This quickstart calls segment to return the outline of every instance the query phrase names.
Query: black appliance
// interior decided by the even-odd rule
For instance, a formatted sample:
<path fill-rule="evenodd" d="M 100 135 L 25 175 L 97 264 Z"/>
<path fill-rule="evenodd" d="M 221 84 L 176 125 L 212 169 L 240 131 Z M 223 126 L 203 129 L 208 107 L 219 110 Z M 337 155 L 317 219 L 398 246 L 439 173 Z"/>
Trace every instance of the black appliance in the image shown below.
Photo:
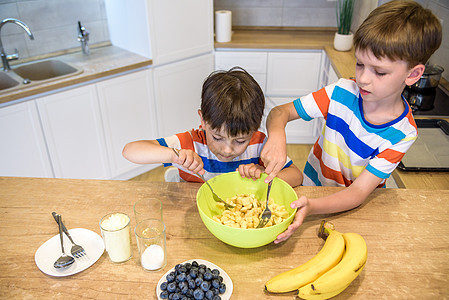
<path fill-rule="evenodd" d="M 412 88 L 408 87 L 405 88 L 402 94 L 407 101 L 410 105 L 413 111 L 413 115 L 418 116 L 426 116 L 445 117 L 449 117 L 449 94 L 447 90 L 440 86 L 434 88 L 426 89 L 422 89 L 418 91 Z"/>

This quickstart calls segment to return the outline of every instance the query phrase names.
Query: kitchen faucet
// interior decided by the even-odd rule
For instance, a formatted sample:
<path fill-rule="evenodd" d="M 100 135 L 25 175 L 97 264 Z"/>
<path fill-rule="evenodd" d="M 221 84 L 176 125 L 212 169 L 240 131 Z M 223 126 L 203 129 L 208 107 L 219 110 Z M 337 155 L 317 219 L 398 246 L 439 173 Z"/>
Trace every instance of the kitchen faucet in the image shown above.
<path fill-rule="evenodd" d="M 1 30 L 4 24 L 9 23 L 13 23 L 20 26 L 21 27 L 26 31 L 29 36 L 31 40 L 34 40 L 34 37 L 28 26 L 23 22 L 17 19 L 13 18 L 6 18 L 1 21 L 0 26 L 0 54 L 3 65 L 3 70 L 6 71 L 10 70 L 9 60 L 16 60 L 19 58 L 18 51 L 19 50 L 15 49 L 16 53 L 9 55 L 6 54 L 1 39 Z"/>

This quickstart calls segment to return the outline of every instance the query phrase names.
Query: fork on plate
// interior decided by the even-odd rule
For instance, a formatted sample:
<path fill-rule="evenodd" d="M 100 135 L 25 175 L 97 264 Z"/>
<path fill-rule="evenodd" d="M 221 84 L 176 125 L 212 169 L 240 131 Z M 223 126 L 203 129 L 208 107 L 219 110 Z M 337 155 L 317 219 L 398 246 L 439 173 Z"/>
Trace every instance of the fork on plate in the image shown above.
<path fill-rule="evenodd" d="M 59 224 L 58 220 L 58 216 L 60 217 L 59 219 L 61 223 L 61 226 L 63 231 L 67 236 L 72 244 L 71 253 L 75 258 L 80 258 L 87 257 L 87 254 L 85 250 L 82 246 L 75 244 L 70 234 L 64 224 L 62 220 L 62 216 L 61 216 L 54 212 L 52 212 L 52 214 L 57 224 L 58 223 Z"/>
<path fill-rule="evenodd" d="M 266 207 L 264 211 L 262 212 L 258 226 L 255 228 L 263 228 L 269 221 L 271 217 L 272 213 L 268 206 L 269 202 L 269 196 L 273 180 L 271 180 L 268 184 L 267 194 L 266 203 Z"/>

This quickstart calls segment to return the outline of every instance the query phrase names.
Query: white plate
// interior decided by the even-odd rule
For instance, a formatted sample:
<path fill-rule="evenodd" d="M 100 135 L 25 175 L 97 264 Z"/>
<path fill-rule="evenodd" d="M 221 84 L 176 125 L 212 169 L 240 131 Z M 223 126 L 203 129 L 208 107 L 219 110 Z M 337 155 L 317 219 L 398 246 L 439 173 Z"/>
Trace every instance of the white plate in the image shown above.
<path fill-rule="evenodd" d="M 210 268 L 211 270 L 216 269 L 220 271 L 219 275 L 223 277 L 223 282 L 226 286 L 226 290 L 225 293 L 219 295 L 224 300 L 229 300 L 231 296 L 233 289 L 233 284 L 231 279 L 227 273 L 222 269 L 216 265 L 208 261 L 200 259 L 192 259 L 183 262 L 180 264 L 190 263 L 194 261 L 198 261 L 198 264 L 203 264 Z M 160 295 L 161 291 L 160 286 L 165 280 L 166 282 L 166 277 L 170 272 L 174 271 L 174 267 L 168 271 L 162 276 L 157 285 L 156 290 L 157 296 L 159 300 L 161 300 Z"/>
<path fill-rule="evenodd" d="M 96 262 L 100 258 L 104 251 L 104 244 L 102 238 L 96 233 L 90 230 L 79 228 L 74 229 L 70 229 L 69 232 L 75 243 L 81 245 L 85 250 L 87 254 L 87 257 L 81 258 L 76 258 L 74 263 L 70 267 L 61 270 L 54 268 L 53 264 L 61 255 L 60 237 L 59 234 L 51 238 L 38 248 L 35 254 L 35 261 L 38 268 L 44 273 L 51 276 L 55 276 L 59 277 L 68 276 L 78 273 L 88 268 Z M 70 254 L 70 250 L 72 245 L 66 235 L 64 234 L 63 242 L 66 254 Z"/>

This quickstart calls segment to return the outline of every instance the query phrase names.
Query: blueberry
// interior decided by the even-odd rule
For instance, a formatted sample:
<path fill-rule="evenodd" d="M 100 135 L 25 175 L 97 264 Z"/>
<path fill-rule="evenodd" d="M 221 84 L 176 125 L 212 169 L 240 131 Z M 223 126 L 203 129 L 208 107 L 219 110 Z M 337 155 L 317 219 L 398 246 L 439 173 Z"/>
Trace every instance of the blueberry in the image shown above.
<path fill-rule="evenodd" d="M 168 284 L 167 289 L 168 292 L 171 293 L 175 292 L 177 288 L 177 286 L 175 282 L 172 282 Z"/>
<path fill-rule="evenodd" d="M 206 271 L 206 269 L 205 268 L 201 268 L 201 266 L 198 270 L 199 275 L 200 274 L 204 274 Z"/>
<path fill-rule="evenodd" d="M 177 270 L 178 274 L 185 273 L 187 272 L 187 270 L 185 266 L 182 266 Z"/>
<path fill-rule="evenodd" d="M 186 275 L 185 273 L 181 273 L 176 276 L 176 281 L 181 282 L 187 281 L 186 280 Z"/>
<path fill-rule="evenodd" d="M 198 289 L 195 289 L 193 293 L 194 299 L 200 300 L 204 299 L 204 293 L 200 288 L 196 288 Z"/>
<path fill-rule="evenodd" d="M 173 294 L 172 300 L 180 300 L 181 296 L 179 293 L 174 293 L 176 294 Z"/>
<path fill-rule="evenodd" d="M 163 299 L 168 299 L 169 294 L 168 293 L 167 291 L 162 291 L 160 294 L 160 298 Z"/>
<path fill-rule="evenodd" d="M 203 281 L 203 279 L 199 277 L 198 276 L 195 280 L 195 284 L 198 288 L 200 286 Z"/>
<path fill-rule="evenodd" d="M 211 274 L 218 276 L 220 273 L 221 272 L 217 269 L 213 269 L 211 272 L 213 273 Z"/>
<path fill-rule="evenodd" d="M 218 280 L 221 282 L 223 282 L 223 277 L 222 276 L 218 276 Z"/>
<path fill-rule="evenodd" d="M 184 265 L 187 270 L 190 270 L 192 266 L 192 264 L 191 263 L 187 263 Z"/>
<path fill-rule="evenodd" d="M 163 291 L 167 289 L 168 282 L 165 281 L 160 285 L 160 289 Z"/>
<path fill-rule="evenodd" d="M 185 295 L 186 294 L 188 289 L 189 289 L 187 282 L 183 281 L 185 282 L 180 282 L 178 285 L 178 286 L 180 290 L 181 294 Z"/>
<path fill-rule="evenodd" d="M 206 271 L 204 274 L 204 280 L 208 280 L 209 281 L 213 279 L 213 275 L 210 271 Z"/>
<path fill-rule="evenodd" d="M 206 292 L 207 291 L 210 289 L 210 285 L 211 285 L 209 281 L 203 281 L 200 286 L 202 290 Z"/>
<path fill-rule="evenodd" d="M 191 270 L 190 268 L 189 276 L 194 279 L 196 278 L 198 274 L 198 270 L 196 268 L 192 268 Z"/>
<path fill-rule="evenodd" d="M 214 294 L 212 290 L 207 290 L 209 291 L 206 291 L 205 295 L 206 299 L 212 300 L 211 299 L 213 298 Z"/>
<path fill-rule="evenodd" d="M 167 282 L 169 283 L 174 281 L 175 279 L 176 273 L 174 272 L 170 272 L 166 277 Z"/>
<path fill-rule="evenodd" d="M 175 271 L 176 271 L 180 270 L 179 269 L 182 265 L 183 264 L 179 264 L 175 265 L 175 269 L 174 267 Z"/>
<path fill-rule="evenodd" d="M 192 261 L 192 263 L 191 263 L 193 267 L 198 267 L 199 265 L 197 261 Z"/>
<path fill-rule="evenodd" d="M 201 264 L 200 263 L 199 268 L 204 268 L 205 270 L 206 266 L 205 264 Z"/>
<path fill-rule="evenodd" d="M 215 295 L 212 300 L 221 300 L 221 297 L 219 295 Z"/>
<path fill-rule="evenodd" d="M 193 295 L 194 289 L 188 289 L 188 290 L 185 296 L 190 297 L 188 298 L 193 298 Z"/>
<path fill-rule="evenodd" d="M 218 289 L 220 285 L 220 281 L 217 279 L 213 279 L 211 283 L 213 287 Z"/>
<path fill-rule="evenodd" d="M 191 279 L 190 278 L 187 282 L 188 286 L 190 289 L 194 289 L 196 287 L 195 280 Z"/>
<path fill-rule="evenodd" d="M 223 283 L 221 283 L 219 289 L 220 294 L 221 294 L 225 293 L 226 289 L 226 285 Z"/>
<path fill-rule="evenodd" d="M 214 295 L 219 295 L 220 293 L 219 294 L 219 289 L 217 288 L 212 287 L 211 289 L 214 293 Z"/>

